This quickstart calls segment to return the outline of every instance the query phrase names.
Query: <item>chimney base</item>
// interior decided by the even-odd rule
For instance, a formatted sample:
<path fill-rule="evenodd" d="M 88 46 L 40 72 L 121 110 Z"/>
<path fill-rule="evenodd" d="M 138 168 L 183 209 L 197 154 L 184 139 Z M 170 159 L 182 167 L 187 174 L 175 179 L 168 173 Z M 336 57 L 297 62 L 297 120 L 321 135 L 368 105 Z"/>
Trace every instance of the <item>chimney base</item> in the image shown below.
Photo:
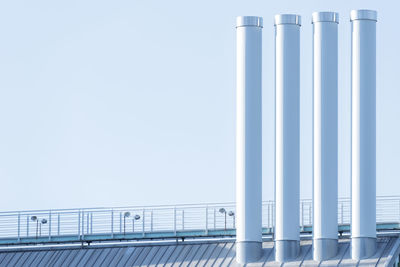
<path fill-rule="evenodd" d="M 374 255 L 376 251 L 376 238 L 366 237 L 352 237 L 351 240 L 351 253 L 352 259 L 357 260 L 365 259 L 370 257 Z"/>
<path fill-rule="evenodd" d="M 262 242 L 243 241 L 245 242 L 236 242 L 236 259 L 239 264 L 245 264 L 253 262 L 257 262 L 262 256 L 263 255 Z"/>
<path fill-rule="evenodd" d="M 284 262 L 296 259 L 299 254 L 300 248 L 300 241 L 296 240 L 276 240 L 275 243 L 275 261 L 280 262 Z"/>
<path fill-rule="evenodd" d="M 330 259 L 336 256 L 337 254 L 338 241 L 339 240 L 335 239 L 319 238 L 321 239 L 314 239 L 313 242 L 313 259 L 316 261 L 321 261 Z"/>

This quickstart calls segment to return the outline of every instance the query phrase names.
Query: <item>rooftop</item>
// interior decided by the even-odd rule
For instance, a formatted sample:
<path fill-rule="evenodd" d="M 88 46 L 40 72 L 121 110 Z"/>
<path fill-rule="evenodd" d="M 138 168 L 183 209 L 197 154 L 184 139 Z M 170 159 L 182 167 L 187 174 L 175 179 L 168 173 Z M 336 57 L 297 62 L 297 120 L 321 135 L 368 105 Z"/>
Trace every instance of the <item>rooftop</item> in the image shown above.
<path fill-rule="evenodd" d="M 0 266 L 211 266 L 235 266 L 235 203 L 212 203 L 206 204 L 166 206 L 126 207 L 23 211 L 0 212 Z M 398 259 L 400 251 L 400 196 L 377 197 L 377 219 L 378 249 L 376 254 L 371 258 L 357 262 L 350 259 L 350 198 L 339 199 L 338 210 L 338 217 L 340 241 L 339 252 L 336 258 L 322 262 L 312 261 L 312 200 L 301 200 L 300 210 L 301 252 L 296 261 L 286 262 L 283 266 L 392 266 Z M 247 266 L 282 266 L 274 262 L 273 243 L 274 225 L 274 201 L 264 201 L 263 206 L 263 238 L 264 256 L 259 262 Z"/>
<path fill-rule="evenodd" d="M 197 241 L 125 244 L 112 244 L 88 246 L 46 247 L 42 248 L 36 247 L 5 250 L 0 252 L 0 266 L 236 266 L 234 239 L 220 239 L 209 241 L 203 240 Z M 274 261 L 273 242 L 268 240 L 263 243 L 264 255 L 260 261 L 247 266 L 345 266 L 393 266 L 397 259 L 399 251 L 400 240 L 397 235 L 386 235 L 378 238 L 378 249 L 376 254 L 371 258 L 359 261 L 351 260 L 349 248 L 350 243 L 348 237 L 340 239 L 338 256 L 333 259 L 321 262 L 312 261 L 312 240 L 301 240 L 301 253 L 295 261 L 287 262 L 282 265 Z"/>

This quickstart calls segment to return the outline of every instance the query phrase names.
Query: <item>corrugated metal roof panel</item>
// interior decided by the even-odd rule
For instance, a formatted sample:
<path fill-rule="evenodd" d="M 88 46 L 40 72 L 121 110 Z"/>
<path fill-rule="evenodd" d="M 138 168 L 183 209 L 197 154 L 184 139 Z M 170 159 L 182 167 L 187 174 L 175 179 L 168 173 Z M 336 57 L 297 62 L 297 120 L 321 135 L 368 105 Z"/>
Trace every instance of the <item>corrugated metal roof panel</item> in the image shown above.
<path fill-rule="evenodd" d="M 24 253 L 22 252 L 18 252 L 20 253 L 15 253 L 15 254 L 10 260 L 7 265 L 8 266 L 15 266 L 15 265 L 18 261 L 23 255 Z"/>
<path fill-rule="evenodd" d="M 109 266 L 116 266 L 118 263 L 123 257 L 127 251 L 129 249 L 126 247 L 119 249 L 118 251 L 114 256 L 108 265 Z"/>
<path fill-rule="evenodd" d="M 85 248 L 83 249 L 78 250 L 78 253 L 75 255 L 70 264 L 70 266 L 78 266 L 79 263 L 87 252 L 88 252 L 88 249 Z"/>
<path fill-rule="evenodd" d="M 101 266 L 101 265 L 105 260 L 111 252 L 112 250 L 112 248 L 97 248 L 96 250 L 98 251 L 97 256 L 98 257 L 92 257 L 87 264 L 87 266 L 93 266 L 91 267 L 97 266 Z"/>
<path fill-rule="evenodd" d="M 40 251 L 31 264 L 31 266 L 39 266 L 40 263 L 45 256 L 49 253 L 51 252 L 48 251 Z"/>
<path fill-rule="evenodd" d="M 369 259 L 365 259 L 360 261 L 358 265 L 359 266 L 376 266 L 379 260 L 381 254 L 382 255 L 387 246 L 391 246 L 393 245 L 386 241 L 390 241 L 391 243 L 391 240 L 387 240 L 383 241 L 384 240 L 378 240 L 377 245 L 377 251 L 375 254 L 375 256 Z"/>
<path fill-rule="evenodd" d="M 144 247 L 136 247 L 132 254 L 131 255 L 128 259 L 128 260 L 125 265 L 126 266 L 134 266 L 135 263 L 140 255 L 144 249 Z"/>
<path fill-rule="evenodd" d="M 151 247 L 144 247 L 140 254 L 139 255 L 136 260 L 133 264 L 133 266 L 143 266 L 142 264 L 145 259 L 150 251 L 151 249 Z"/>
<path fill-rule="evenodd" d="M 124 249 L 125 248 L 112 248 L 108 255 L 107 256 L 104 260 L 99 266 L 103 266 L 106 267 L 110 266 L 111 261 L 113 260 L 120 251 Z"/>
<path fill-rule="evenodd" d="M 168 246 L 160 246 L 160 248 L 156 254 L 155 254 L 153 258 L 150 262 L 148 266 L 150 267 L 154 267 L 157 266 L 157 265 L 161 258 L 166 252 L 168 250 Z"/>
<path fill-rule="evenodd" d="M 65 259 L 61 266 L 63 267 L 67 267 L 71 265 L 70 264 L 74 259 L 74 258 L 79 252 L 79 250 L 77 249 L 73 250 L 72 249 L 70 254 L 68 254 L 68 255 Z"/>
<path fill-rule="evenodd" d="M 3 252 L 4 253 L 0 253 L 0 265 L 1 263 L 7 255 L 7 253 Z"/>
<path fill-rule="evenodd" d="M 38 252 L 32 251 L 27 259 L 23 262 L 22 261 L 22 266 L 31 266 L 31 264 L 38 255 Z"/>
<path fill-rule="evenodd" d="M 386 266 L 386 264 L 385 263 L 391 259 L 388 257 L 390 252 L 393 247 L 393 246 L 396 242 L 396 239 L 392 238 L 391 237 L 388 241 L 387 239 L 387 243 L 381 255 L 379 255 L 380 257 L 378 261 L 377 266 Z"/>
<path fill-rule="evenodd" d="M 156 254 L 158 253 L 161 247 L 162 246 L 152 246 L 150 250 L 145 259 L 143 260 L 142 265 L 145 266 L 149 266 L 151 263 Z M 123 265 L 120 266 L 129 266 L 125 264 Z"/>
<path fill-rule="evenodd" d="M 213 264 L 213 266 L 222 266 L 222 264 L 225 260 L 227 256 L 231 250 L 234 244 L 233 242 L 229 243 L 226 243 L 225 247 L 221 251 L 218 257 L 219 258 L 216 258 Z"/>
<path fill-rule="evenodd" d="M 216 248 L 218 244 L 210 244 L 204 252 L 203 254 L 198 261 L 197 265 L 195 266 L 205 266 L 210 258 L 213 252 Z"/>
<path fill-rule="evenodd" d="M 176 245 L 170 245 L 172 246 L 168 246 L 167 250 L 165 252 L 159 259 L 156 266 L 160 264 L 162 264 L 162 266 L 166 263 L 176 248 Z"/>
<path fill-rule="evenodd" d="M 56 267 L 60 267 L 65 260 L 71 252 L 71 250 L 62 250 L 60 254 L 58 256 L 54 261 L 53 265 L 52 266 Z"/>
<path fill-rule="evenodd" d="M 234 260 L 236 253 L 236 247 L 234 244 L 231 249 L 227 255 L 225 259 L 222 263 L 221 266 L 230 266 L 231 264 Z"/>
<path fill-rule="evenodd" d="M 28 252 L 24 252 L 23 254 L 15 264 L 15 266 L 22 266 L 24 262 L 29 258 L 32 253 L 33 252 L 26 251 Z"/>
<path fill-rule="evenodd" d="M 346 250 L 341 258 L 341 259 L 338 266 L 340 267 L 351 266 L 355 266 L 356 263 L 357 265 L 357 261 L 351 259 L 351 253 L 350 242 L 348 242 L 348 245 Z"/>
<path fill-rule="evenodd" d="M 190 251 L 187 254 L 180 266 L 183 267 L 187 267 L 191 262 L 195 254 L 196 254 L 200 247 L 200 245 L 191 245 Z"/>
<path fill-rule="evenodd" d="M 235 259 L 235 247 L 233 242 L 229 241 L 207 242 L 199 243 L 187 242 L 167 245 L 163 244 L 140 244 L 120 246 L 115 245 L 111 247 L 53 248 L 35 248 L 5 251 L 0 252 L 0 266 L 72 266 L 95 266 L 160 266 L 171 267 L 180 266 L 184 267 L 189 266 L 237 266 Z M 256 263 L 248 264 L 248 267 L 267 266 L 305 266 L 309 267 L 324 266 L 383 266 L 395 256 L 394 252 L 400 245 L 397 236 L 391 237 L 378 238 L 377 253 L 369 259 L 355 261 L 350 258 L 350 239 L 340 239 L 338 256 L 328 261 L 318 262 L 312 260 L 312 240 L 305 240 L 301 242 L 301 252 L 298 258 L 294 261 L 281 264 L 274 262 L 273 242 L 263 242 L 264 256 Z"/>
<path fill-rule="evenodd" d="M 90 249 L 83 255 L 83 256 L 79 262 L 77 266 L 79 267 L 83 267 L 87 266 L 87 263 L 93 255 L 98 250 Z"/>
<path fill-rule="evenodd" d="M 164 267 L 172 267 L 174 263 L 175 263 L 177 258 L 178 258 L 182 251 L 184 247 L 184 245 L 177 245 L 173 252 L 172 252 L 170 256 L 164 264 Z"/>
<path fill-rule="evenodd" d="M 41 265 L 39 266 L 54 266 L 54 262 L 62 252 L 61 250 L 57 251 L 56 251 L 53 253 L 48 254 L 48 258 L 47 256 L 46 261 L 42 261 Z"/>
<path fill-rule="evenodd" d="M 193 257 L 190 264 L 187 266 L 193 267 L 197 266 L 198 262 L 202 259 L 202 257 L 208 248 L 210 244 L 204 244 L 200 246 L 196 253 Z"/>
<path fill-rule="evenodd" d="M 13 256 L 14 258 L 15 253 L 11 253 L 5 256 L 5 257 L 0 264 L 0 266 L 8 266 L 8 264 L 12 258 Z"/>
<path fill-rule="evenodd" d="M 126 263 L 132 255 L 134 251 L 137 248 L 133 247 L 127 247 L 127 248 L 124 252 L 122 256 L 122 258 L 121 256 L 118 262 L 115 266 L 125 266 Z"/>
<path fill-rule="evenodd" d="M 104 249 L 91 249 L 92 253 L 85 259 L 81 261 L 80 266 L 85 266 L 85 267 L 89 266 L 93 266 L 94 261 L 99 258 L 101 254 L 106 250 Z"/>
<path fill-rule="evenodd" d="M 191 245 L 182 245 L 182 247 L 183 247 L 181 252 L 175 260 L 174 264 L 171 266 L 176 267 L 182 266 L 181 265 L 184 261 L 184 260 L 187 256 L 191 250 L 193 246 Z"/>
<path fill-rule="evenodd" d="M 227 244 L 228 243 L 218 243 L 210 256 L 207 262 L 204 266 L 209 267 L 213 266 L 214 262 L 216 261 L 220 254 Z"/>

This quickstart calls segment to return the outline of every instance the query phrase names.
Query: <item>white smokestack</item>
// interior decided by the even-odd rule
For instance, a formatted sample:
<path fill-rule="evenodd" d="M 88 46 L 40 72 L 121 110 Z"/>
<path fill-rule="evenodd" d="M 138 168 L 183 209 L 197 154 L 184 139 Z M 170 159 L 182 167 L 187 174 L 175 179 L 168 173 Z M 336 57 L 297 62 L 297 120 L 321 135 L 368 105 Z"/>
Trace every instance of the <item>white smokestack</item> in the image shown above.
<path fill-rule="evenodd" d="M 298 255 L 299 249 L 299 185 L 300 155 L 299 151 L 300 145 L 300 33 L 301 17 L 297 15 L 284 14 L 275 16 L 275 93 L 276 117 L 275 126 L 276 130 L 275 137 L 275 190 L 276 212 L 275 237 L 275 260 L 282 262 L 294 258 Z"/>
<path fill-rule="evenodd" d="M 337 254 L 338 232 L 337 204 L 338 188 L 338 21 L 338 14 L 333 12 L 316 12 L 312 14 L 313 32 L 313 205 L 314 209 L 313 236 L 313 258 L 318 261 L 325 260 L 333 257 Z"/>
<path fill-rule="evenodd" d="M 237 218 L 236 257 L 238 262 L 242 264 L 257 261 L 262 255 L 262 81 L 262 17 L 243 16 L 237 18 L 237 93 L 236 116 L 236 202 Z"/>
<path fill-rule="evenodd" d="M 351 10 L 352 38 L 352 153 L 352 215 L 351 232 L 352 236 L 351 249 L 353 259 L 360 259 L 372 256 L 375 252 L 376 248 L 376 30 L 377 12 L 370 10 Z"/>

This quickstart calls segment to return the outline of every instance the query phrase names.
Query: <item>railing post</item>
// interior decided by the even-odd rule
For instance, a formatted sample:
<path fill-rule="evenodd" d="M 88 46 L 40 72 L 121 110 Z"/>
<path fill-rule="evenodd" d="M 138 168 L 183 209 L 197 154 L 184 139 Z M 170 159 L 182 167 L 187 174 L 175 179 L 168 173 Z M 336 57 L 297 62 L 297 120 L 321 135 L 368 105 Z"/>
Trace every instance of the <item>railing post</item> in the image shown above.
<path fill-rule="evenodd" d="M 270 228 L 270 205 L 268 202 L 267 207 L 267 228 Z"/>
<path fill-rule="evenodd" d="M 20 241 L 20 212 L 18 212 L 18 241 Z"/>
<path fill-rule="evenodd" d="M 176 236 L 176 207 L 174 207 L 174 232 Z"/>
<path fill-rule="evenodd" d="M 310 203 L 309 208 L 309 225 L 312 225 L 312 206 Z"/>
<path fill-rule="evenodd" d="M 26 230 L 27 228 L 27 232 L 26 236 L 29 237 L 29 215 L 27 215 L 27 225 Z"/>
<path fill-rule="evenodd" d="M 93 234 L 93 212 L 91 212 L 90 215 L 90 233 Z"/>
<path fill-rule="evenodd" d="M 182 230 L 184 230 L 184 210 L 182 210 Z"/>
<path fill-rule="evenodd" d="M 224 231 L 226 231 L 227 227 L 227 215 L 225 210 L 224 215 Z"/>
<path fill-rule="evenodd" d="M 275 225 L 274 216 L 274 202 L 271 202 L 270 204 L 270 208 L 271 224 L 271 230 L 273 233 L 274 229 L 274 223 Z"/>
<path fill-rule="evenodd" d="M 114 226 L 114 215 L 113 217 L 114 212 L 112 208 L 111 211 L 111 236 L 113 239 L 114 235 L 114 230 L 113 232 Z"/>
<path fill-rule="evenodd" d="M 89 211 L 86 215 L 86 234 L 89 234 L 89 218 L 90 220 L 89 215 Z"/>
<path fill-rule="evenodd" d="M 272 220 L 273 218 L 272 222 L 274 230 L 275 232 L 275 228 L 276 220 L 275 221 L 276 214 L 275 216 L 276 211 L 276 207 L 275 202 L 273 202 L 272 207 Z"/>
<path fill-rule="evenodd" d="M 48 225 L 49 236 L 49 240 L 51 240 L 51 230 L 52 218 L 51 209 L 49 212 L 49 219 L 48 223 L 49 227 Z"/>
<path fill-rule="evenodd" d="M 60 233 L 60 213 L 58 213 L 57 220 L 57 234 L 59 237 Z"/>
<path fill-rule="evenodd" d="M 153 232 L 153 210 L 151 210 L 150 216 L 151 222 L 151 226 L 150 224 L 151 228 L 151 232 Z"/>
<path fill-rule="evenodd" d="M 122 212 L 120 212 L 119 215 L 119 232 L 121 235 L 122 231 Z"/>
<path fill-rule="evenodd" d="M 344 212 L 343 201 L 341 204 L 341 223 L 343 226 L 344 222 Z"/>
<path fill-rule="evenodd" d="M 399 202 L 399 207 L 398 205 L 399 211 L 399 225 L 400 223 L 400 199 Z"/>
<path fill-rule="evenodd" d="M 213 211 L 214 223 L 214 230 L 216 230 L 216 210 L 214 207 Z"/>
<path fill-rule="evenodd" d="M 301 225 L 304 229 L 304 203 L 302 200 L 301 205 Z"/>
<path fill-rule="evenodd" d="M 82 210 L 82 217 L 81 215 L 82 220 L 81 229 L 82 227 L 81 232 L 82 237 L 83 239 L 85 235 L 84 230 L 84 225 L 85 221 L 84 216 L 84 210 Z"/>
<path fill-rule="evenodd" d="M 206 214 L 206 217 L 205 215 L 206 221 L 205 225 L 206 231 L 206 235 L 208 235 L 208 207 L 207 205 L 205 210 Z"/>
<path fill-rule="evenodd" d="M 143 209 L 142 212 L 142 232 L 144 238 L 145 235 L 145 209 Z"/>
<path fill-rule="evenodd" d="M 81 236 L 80 231 L 80 226 L 81 220 L 80 215 L 81 217 L 81 212 L 82 211 L 78 210 L 78 236 L 80 239 L 80 234 Z"/>

